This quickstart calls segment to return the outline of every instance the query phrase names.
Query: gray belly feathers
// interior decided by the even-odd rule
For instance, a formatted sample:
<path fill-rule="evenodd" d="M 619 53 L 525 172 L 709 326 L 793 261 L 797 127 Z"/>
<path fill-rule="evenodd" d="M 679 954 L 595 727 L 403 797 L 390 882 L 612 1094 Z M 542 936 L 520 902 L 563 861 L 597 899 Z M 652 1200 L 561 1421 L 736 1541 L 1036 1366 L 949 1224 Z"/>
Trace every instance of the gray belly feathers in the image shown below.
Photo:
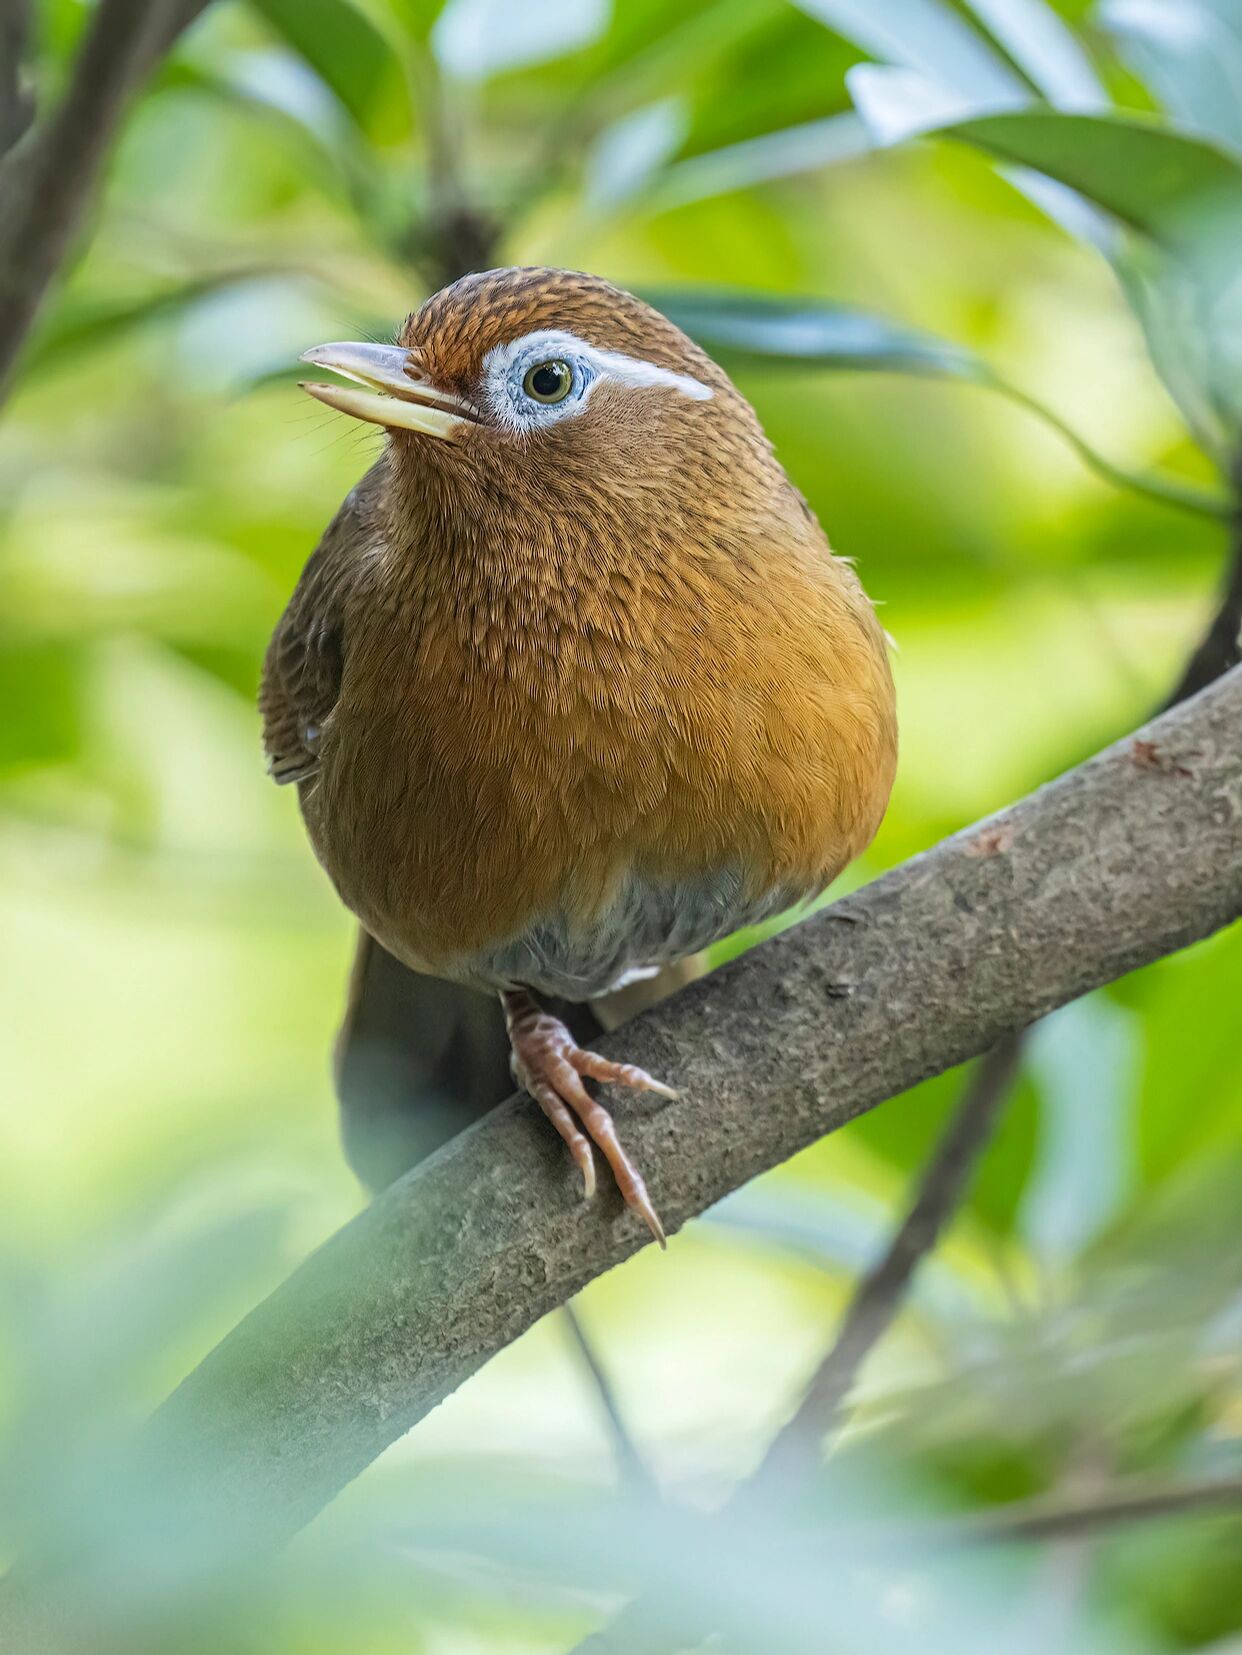
<path fill-rule="evenodd" d="M 685 881 L 656 883 L 631 874 L 614 904 L 587 929 L 556 914 L 531 927 L 522 936 L 466 964 L 463 974 L 492 989 L 521 985 L 573 1000 L 593 998 L 658 969 L 662 965 L 697 952 L 742 927 L 773 916 L 811 893 L 778 889 L 758 899 L 746 896 L 740 874 L 731 869 Z"/>

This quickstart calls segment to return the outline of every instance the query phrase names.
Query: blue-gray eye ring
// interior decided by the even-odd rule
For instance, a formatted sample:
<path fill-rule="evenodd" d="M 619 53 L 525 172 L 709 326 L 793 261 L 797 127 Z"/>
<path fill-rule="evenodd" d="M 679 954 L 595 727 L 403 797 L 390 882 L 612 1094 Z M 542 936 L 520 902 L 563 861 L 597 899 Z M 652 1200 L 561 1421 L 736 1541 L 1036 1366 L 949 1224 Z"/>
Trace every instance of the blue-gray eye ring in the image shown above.
<path fill-rule="evenodd" d="M 568 396 L 573 384 L 573 374 L 568 364 L 560 360 L 550 360 L 533 365 L 526 373 L 523 380 L 523 391 L 537 403 L 548 405 L 560 403 Z"/>

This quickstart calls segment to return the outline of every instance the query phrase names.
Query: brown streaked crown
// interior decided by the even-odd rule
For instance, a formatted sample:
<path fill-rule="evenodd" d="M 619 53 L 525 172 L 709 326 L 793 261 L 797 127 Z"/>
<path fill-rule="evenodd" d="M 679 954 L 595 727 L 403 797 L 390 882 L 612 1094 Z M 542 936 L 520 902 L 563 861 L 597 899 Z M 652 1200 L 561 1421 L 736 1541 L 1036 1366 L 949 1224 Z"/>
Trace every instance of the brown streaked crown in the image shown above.
<path fill-rule="evenodd" d="M 554 328 L 569 331 L 595 347 L 621 352 L 674 371 L 687 372 L 720 390 L 730 386 L 726 375 L 674 324 L 637 297 L 592 274 L 550 268 L 512 267 L 471 274 L 436 293 L 405 320 L 397 342 L 417 354 L 420 367 L 437 385 L 463 392 L 475 383 L 488 350 L 537 330 Z"/>

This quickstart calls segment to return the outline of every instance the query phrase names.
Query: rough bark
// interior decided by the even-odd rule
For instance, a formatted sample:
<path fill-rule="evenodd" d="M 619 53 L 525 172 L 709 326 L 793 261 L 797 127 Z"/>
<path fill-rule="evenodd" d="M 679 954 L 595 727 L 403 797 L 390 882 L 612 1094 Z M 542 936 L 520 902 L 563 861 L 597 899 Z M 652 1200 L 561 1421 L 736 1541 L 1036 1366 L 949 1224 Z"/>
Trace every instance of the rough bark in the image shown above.
<path fill-rule="evenodd" d="M 1242 913 L 1242 669 L 1008 810 L 955 836 L 684 992 L 602 1044 L 678 1084 L 683 1097 L 671 1106 L 619 1099 L 620 1130 L 643 1167 L 670 1232 L 742 1183 L 898 1092 L 986 1049 L 1007 1032 L 1122 974 L 1212 933 Z M 645 1245 L 646 1235 L 608 1186 L 587 1206 L 559 1142 L 533 1105 L 515 1097 L 421 1165 L 321 1248 L 209 1356 L 157 1413 L 143 1437 L 137 1475 L 168 1491 L 167 1523 L 223 1523 L 249 1546 L 281 1544 L 380 1453 L 490 1357 L 591 1279 Z"/>

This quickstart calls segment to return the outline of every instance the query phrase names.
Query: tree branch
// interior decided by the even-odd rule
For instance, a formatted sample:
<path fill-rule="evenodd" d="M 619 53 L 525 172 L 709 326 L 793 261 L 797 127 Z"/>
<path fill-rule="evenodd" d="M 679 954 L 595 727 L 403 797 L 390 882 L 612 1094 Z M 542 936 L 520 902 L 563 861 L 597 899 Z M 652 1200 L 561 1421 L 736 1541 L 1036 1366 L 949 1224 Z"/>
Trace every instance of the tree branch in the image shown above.
<path fill-rule="evenodd" d="M 99 0 L 76 59 L 68 86 L 57 108 L 21 140 L 0 163 L 0 401 L 7 391 L 15 362 L 49 285 L 70 252 L 130 98 L 153 66 L 210 0 Z"/>
<path fill-rule="evenodd" d="M 28 127 L 34 111 L 33 95 L 23 79 L 30 43 L 30 0 L 0 0 L 0 157 L 18 141 Z"/>
<path fill-rule="evenodd" d="M 628 1104 L 620 1126 L 672 1231 L 745 1181 L 897 1092 L 989 1048 L 1005 1033 L 1118 976 L 1211 933 L 1242 913 L 1242 670 L 998 816 L 957 835 L 695 985 L 624 1030 L 624 1055 L 670 1077 L 683 1091 L 675 1105 Z M 163 1526 L 217 1525 L 250 1549 L 282 1543 L 449 1392 L 549 1310 L 644 1244 L 644 1233 L 610 1189 L 583 1204 L 557 1142 L 533 1105 L 516 1097 L 421 1164 L 336 1235 L 229 1335 L 163 1406 L 141 1436 L 133 1477 Z"/>

